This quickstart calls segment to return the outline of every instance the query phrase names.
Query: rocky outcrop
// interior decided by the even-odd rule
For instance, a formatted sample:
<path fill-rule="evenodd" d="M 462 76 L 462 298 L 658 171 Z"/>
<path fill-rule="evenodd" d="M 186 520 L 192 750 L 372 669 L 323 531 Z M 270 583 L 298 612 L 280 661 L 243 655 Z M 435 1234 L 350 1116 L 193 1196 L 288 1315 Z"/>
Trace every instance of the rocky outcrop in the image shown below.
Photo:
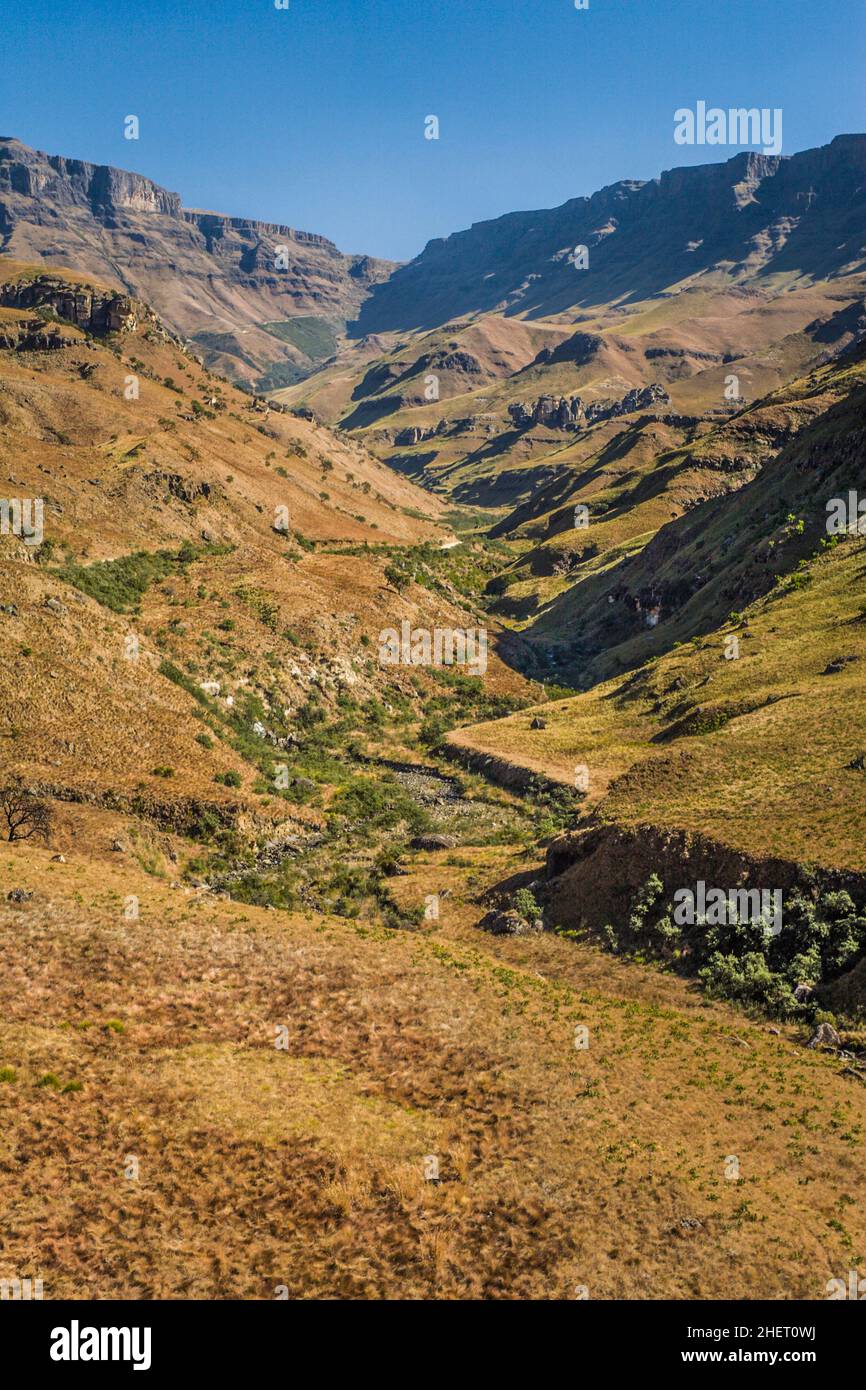
<path fill-rule="evenodd" d="M 651 408 L 659 404 L 670 404 L 668 393 L 661 385 L 654 383 L 644 388 L 635 388 L 617 401 L 585 404 L 578 395 L 568 398 L 543 395 L 530 404 L 522 402 L 509 405 L 508 412 L 517 429 L 523 430 L 536 426 L 562 430 L 577 430 L 582 426 Z"/>
<path fill-rule="evenodd" d="M 508 406 L 508 413 L 517 429 L 521 430 L 540 425 L 555 429 L 572 430 L 579 428 L 584 416 L 584 408 L 580 397 L 560 398 L 550 395 L 544 395 L 529 403 L 520 402 Z"/>
<path fill-rule="evenodd" d="M 479 922 L 477 926 L 495 936 L 522 936 L 540 933 L 543 930 L 541 920 L 530 921 L 513 909 L 504 910 L 490 910 Z"/>
<path fill-rule="evenodd" d="M 42 310 L 95 336 L 104 336 L 109 333 L 133 331 L 140 322 L 150 320 L 155 326 L 158 322 L 156 316 L 143 305 L 126 296 L 68 280 L 58 275 L 47 274 L 33 278 L 24 278 L 0 285 L 0 306 L 25 310 Z"/>
<path fill-rule="evenodd" d="M 626 921 L 635 895 L 652 874 L 659 876 L 667 898 L 677 889 L 698 881 L 735 888 L 759 885 L 781 890 L 785 895 L 796 889 L 805 892 L 846 890 L 859 902 L 866 896 L 866 874 L 823 869 L 818 876 L 814 869 L 786 859 L 752 856 L 698 833 L 649 825 L 622 826 L 595 823 L 588 818 L 581 827 L 557 837 L 549 844 L 546 869 L 551 920 L 569 929 L 583 925 L 597 931 L 607 922 Z"/>
<path fill-rule="evenodd" d="M 608 404 L 592 405 L 587 408 L 586 415 L 589 422 L 612 418 L 651 408 L 658 404 L 670 405 L 670 398 L 664 387 L 656 382 L 646 387 L 633 389 L 618 401 Z"/>
<path fill-rule="evenodd" d="M 400 447 L 411 447 L 419 443 L 444 434 L 448 428 L 448 422 L 443 419 L 438 422 L 436 426 L 428 427 L 411 426 L 398 431 L 394 435 L 393 440 L 394 444 Z"/>

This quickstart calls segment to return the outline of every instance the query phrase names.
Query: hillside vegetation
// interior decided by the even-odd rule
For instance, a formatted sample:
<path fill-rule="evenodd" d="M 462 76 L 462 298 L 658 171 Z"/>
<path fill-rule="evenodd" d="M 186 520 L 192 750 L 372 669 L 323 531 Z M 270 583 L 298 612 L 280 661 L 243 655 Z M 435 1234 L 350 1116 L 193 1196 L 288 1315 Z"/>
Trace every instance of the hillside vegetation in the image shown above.
<path fill-rule="evenodd" d="M 0 462 L 9 499 L 41 499 L 40 534 L 7 527 L 0 539 L 0 928 L 5 966 L 0 992 L 0 1272 L 44 1278 L 47 1298 L 814 1298 L 866 1257 L 861 1147 L 866 1119 L 866 738 L 862 737 L 866 628 L 866 536 L 827 532 L 827 501 L 865 491 L 863 415 L 866 367 L 855 308 L 862 286 L 853 244 L 788 280 L 784 254 L 662 293 L 641 268 L 625 304 L 554 303 L 561 267 L 522 306 L 480 303 L 458 323 L 427 318 L 454 298 L 448 275 L 406 330 L 390 321 L 278 400 L 249 396 L 206 367 L 145 302 L 81 273 L 0 259 Z M 676 894 L 696 882 L 782 894 L 785 926 L 771 937 L 762 921 L 676 922 Z M 383 661 L 383 633 L 484 632 L 481 667 Z M 293 323 L 261 317 L 261 333 L 316 356 L 336 321 L 310 312 Z M 568 431 L 528 406 L 548 388 L 583 400 Z M 724 401 L 726 355 L 754 362 L 754 396 Z M 449 248 L 398 280 L 379 303 L 401 318 L 402 290 Z M 425 378 L 441 371 L 447 400 L 420 406 Z M 824 232 L 853 237 L 834 214 Z M 608 288 L 626 273 L 615 253 Z"/>

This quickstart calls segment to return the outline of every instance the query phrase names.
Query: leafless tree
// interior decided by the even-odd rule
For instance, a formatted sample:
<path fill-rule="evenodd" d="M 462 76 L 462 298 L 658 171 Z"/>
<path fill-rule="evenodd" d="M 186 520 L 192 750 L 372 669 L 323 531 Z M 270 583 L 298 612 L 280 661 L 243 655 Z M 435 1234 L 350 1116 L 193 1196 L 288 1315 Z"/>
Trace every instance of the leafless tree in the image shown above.
<path fill-rule="evenodd" d="M 8 842 L 40 837 L 47 842 L 51 828 L 51 810 L 45 802 L 18 783 L 10 782 L 0 788 L 0 827 Z"/>

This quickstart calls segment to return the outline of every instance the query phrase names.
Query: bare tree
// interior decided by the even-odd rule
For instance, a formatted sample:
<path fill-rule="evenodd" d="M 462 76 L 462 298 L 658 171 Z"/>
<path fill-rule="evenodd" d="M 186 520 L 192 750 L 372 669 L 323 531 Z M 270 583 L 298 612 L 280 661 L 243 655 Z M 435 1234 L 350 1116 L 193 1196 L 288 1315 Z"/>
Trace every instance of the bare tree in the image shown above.
<path fill-rule="evenodd" d="M 47 842 L 50 833 L 52 819 L 50 806 L 18 783 L 8 783 L 0 788 L 0 826 L 8 842 L 40 837 Z"/>

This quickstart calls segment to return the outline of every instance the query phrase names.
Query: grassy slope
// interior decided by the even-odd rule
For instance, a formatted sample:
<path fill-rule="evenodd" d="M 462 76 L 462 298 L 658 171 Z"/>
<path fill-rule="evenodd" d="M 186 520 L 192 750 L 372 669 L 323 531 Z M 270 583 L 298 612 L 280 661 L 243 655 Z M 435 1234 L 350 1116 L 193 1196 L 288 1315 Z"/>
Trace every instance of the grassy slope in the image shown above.
<path fill-rule="evenodd" d="M 590 773 L 589 805 L 603 818 L 626 825 L 646 823 L 699 830 L 740 849 L 864 870 L 865 774 L 846 767 L 866 746 L 862 731 L 863 675 L 866 664 L 866 622 L 863 617 L 866 543 L 853 537 L 812 564 L 807 587 L 759 601 L 743 611 L 743 625 L 732 625 L 671 651 L 630 676 L 601 683 L 585 694 L 540 707 L 547 728 L 532 731 L 529 726 L 535 711 L 522 712 L 500 722 L 457 731 L 451 738 L 456 745 L 497 755 L 574 785 L 575 766 L 585 763 Z M 721 726 L 713 732 L 688 733 L 690 718 Z M 726 638 L 739 638 L 739 660 L 725 660 Z M 853 657 L 838 674 L 822 674 L 838 657 Z"/>
<path fill-rule="evenodd" d="M 827 1280 L 862 1261 L 866 1248 L 859 1147 L 864 1128 L 864 1093 L 837 1075 L 837 1064 L 720 1006 L 707 1006 L 684 984 L 550 937 L 518 942 L 477 937 L 464 874 L 436 858 L 417 864 L 402 890 L 413 897 L 449 884 L 441 921 L 420 935 L 385 933 L 341 920 L 280 915 L 168 887 L 99 847 L 113 831 L 104 813 L 89 813 L 61 866 L 40 849 L 7 848 L 1 859 L 3 883 L 33 890 L 33 901 L 0 911 L 4 955 L 2 1063 L 15 1077 L 0 1083 L 0 1165 L 7 1194 L 17 1188 L 25 1153 L 27 1182 L 17 1195 L 0 1267 L 40 1275 L 48 1297 L 272 1298 L 281 1284 L 294 1296 L 571 1298 L 584 1285 L 592 1298 L 823 1298 Z M 123 921 L 123 902 L 130 892 L 140 897 L 140 921 Z M 428 1155 L 438 1158 L 440 1183 L 423 1180 Z M 573 1048 L 577 1024 L 589 1027 L 589 1050 Z M 286 1023 L 288 1052 L 274 1049 L 275 1026 Z M 739 1180 L 726 1179 L 731 1154 L 739 1159 Z M 138 1179 L 126 1178 L 131 1156 L 139 1161 Z"/>

